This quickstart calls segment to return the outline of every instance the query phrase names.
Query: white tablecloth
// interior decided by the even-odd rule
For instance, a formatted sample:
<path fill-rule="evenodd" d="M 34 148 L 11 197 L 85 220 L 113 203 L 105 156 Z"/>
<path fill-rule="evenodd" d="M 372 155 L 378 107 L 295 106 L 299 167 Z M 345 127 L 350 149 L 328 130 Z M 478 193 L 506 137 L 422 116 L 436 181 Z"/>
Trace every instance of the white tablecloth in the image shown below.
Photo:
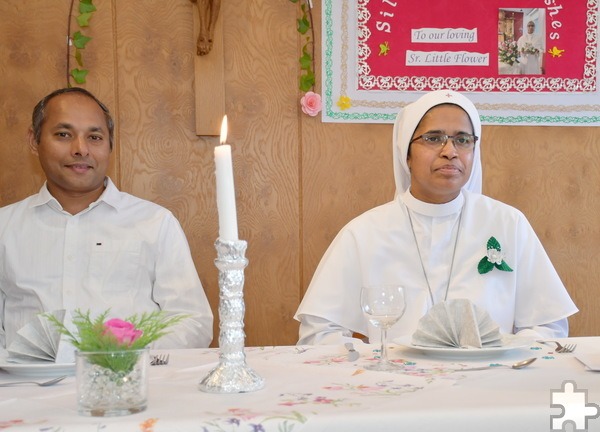
<path fill-rule="evenodd" d="M 306 347 L 246 347 L 247 364 L 266 380 L 265 389 L 254 392 L 239 394 L 211 394 L 198 391 L 198 383 L 218 362 L 218 349 L 171 351 L 169 365 L 150 367 L 150 394 L 148 410 L 138 414 L 108 418 L 86 417 L 77 414 L 74 376 L 54 386 L 45 388 L 29 386 L 0 388 L 0 430 L 17 431 L 133 431 L 137 432 L 288 431 L 470 431 L 501 432 L 510 431 L 551 432 L 551 415 L 561 415 L 561 408 L 551 407 L 553 391 L 559 391 L 567 380 L 576 384 L 577 390 L 585 390 L 586 403 L 600 405 L 600 372 L 588 371 L 576 355 L 600 354 L 600 337 L 569 339 L 579 346 L 572 354 L 555 354 L 552 348 L 535 343 L 530 347 L 517 349 L 486 359 L 444 359 L 395 345 L 390 345 L 390 358 L 403 368 L 397 373 L 370 372 L 363 366 L 376 360 L 378 349 L 373 345 L 356 345 L 362 356 L 355 362 L 347 361 L 344 346 Z M 538 357 L 537 361 L 526 369 L 516 370 L 500 367 L 485 371 L 455 372 L 457 368 L 494 363 L 509 364 L 526 357 Z M 600 431 L 600 418 L 588 417 L 587 422 L 588 431 Z M 0 382 L 8 382 L 18 377 L 0 371 Z"/>

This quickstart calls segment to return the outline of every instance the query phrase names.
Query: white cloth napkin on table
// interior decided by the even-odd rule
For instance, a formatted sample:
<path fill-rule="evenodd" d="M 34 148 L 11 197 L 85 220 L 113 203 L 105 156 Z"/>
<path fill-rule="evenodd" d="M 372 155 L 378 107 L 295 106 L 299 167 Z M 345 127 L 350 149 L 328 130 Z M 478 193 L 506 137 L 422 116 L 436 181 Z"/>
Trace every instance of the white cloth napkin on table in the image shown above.
<path fill-rule="evenodd" d="M 8 354 L 7 361 L 13 363 L 46 363 L 50 362 L 57 363 L 73 363 L 75 349 L 72 345 L 56 328 L 47 318 L 40 314 L 30 322 L 25 325 L 18 331 L 15 339 L 9 346 L 7 350 Z M 59 321 L 64 322 L 70 315 L 64 309 L 51 312 Z"/>
<path fill-rule="evenodd" d="M 451 299 L 434 305 L 427 314 L 420 319 L 416 330 L 412 337 L 412 344 L 417 346 L 432 347 L 465 348 L 477 348 L 497 346 L 502 346 L 502 337 L 498 326 L 484 309 L 477 306 L 467 299 Z"/>

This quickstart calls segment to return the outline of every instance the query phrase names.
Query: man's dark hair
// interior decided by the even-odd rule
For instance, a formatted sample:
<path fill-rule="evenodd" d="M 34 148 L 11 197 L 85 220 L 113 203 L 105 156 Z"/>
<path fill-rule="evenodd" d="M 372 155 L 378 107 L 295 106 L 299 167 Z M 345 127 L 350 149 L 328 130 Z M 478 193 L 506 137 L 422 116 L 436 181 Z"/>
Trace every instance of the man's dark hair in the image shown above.
<path fill-rule="evenodd" d="M 111 115 L 108 109 L 100 100 L 87 90 L 79 87 L 70 87 L 56 90 L 46 96 L 38 102 L 33 111 L 32 118 L 32 128 L 36 143 L 39 144 L 41 137 L 41 129 L 46 116 L 45 110 L 48 103 L 53 98 L 62 94 L 71 93 L 78 93 L 86 96 L 94 100 L 103 111 L 108 128 L 110 149 L 113 150 L 114 128 L 114 123 Z"/>

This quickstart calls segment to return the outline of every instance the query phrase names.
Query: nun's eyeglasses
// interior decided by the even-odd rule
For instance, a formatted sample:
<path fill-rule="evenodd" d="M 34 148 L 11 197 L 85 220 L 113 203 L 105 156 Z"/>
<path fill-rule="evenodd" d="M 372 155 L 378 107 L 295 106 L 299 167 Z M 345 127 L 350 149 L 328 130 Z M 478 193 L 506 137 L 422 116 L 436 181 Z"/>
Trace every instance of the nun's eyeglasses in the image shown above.
<path fill-rule="evenodd" d="M 474 135 L 463 133 L 452 136 L 446 134 L 435 132 L 428 132 L 414 138 L 410 142 L 410 144 L 420 139 L 422 143 L 430 148 L 439 150 L 451 139 L 456 149 L 460 151 L 467 151 L 473 149 L 478 139 L 478 137 Z"/>

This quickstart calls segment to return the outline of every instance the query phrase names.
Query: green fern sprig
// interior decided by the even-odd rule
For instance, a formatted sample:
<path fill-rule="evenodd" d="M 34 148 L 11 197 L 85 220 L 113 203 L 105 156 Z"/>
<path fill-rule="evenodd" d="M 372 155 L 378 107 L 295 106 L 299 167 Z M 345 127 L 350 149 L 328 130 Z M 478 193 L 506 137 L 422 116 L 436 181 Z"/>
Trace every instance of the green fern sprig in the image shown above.
<path fill-rule="evenodd" d="M 143 331 L 141 336 L 128 345 L 120 344 L 116 337 L 110 332 L 106 332 L 105 323 L 110 311 L 105 311 L 92 320 L 90 311 L 85 312 L 74 310 L 72 322 L 77 330 L 75 334 L 52 314 L 43 314 L 56 328 L 59 332 L 67 337 L 74 347 L 83 352 L 89 352 L 98 353 L 91 356 L 92 363 L 108 368 L 116 372 L 130 372 L 137 361 L 138 353 L 134 351 L 144 348 L 168 333 L 167 329 L 189 316 L 184 314 L 170 315 L 163 311 L 144 312 L 140 315 L 135 314 L 123 320 L 132 324 L 138 330 Z M 118 351 L 118 354 L 110 354 Z"/>

